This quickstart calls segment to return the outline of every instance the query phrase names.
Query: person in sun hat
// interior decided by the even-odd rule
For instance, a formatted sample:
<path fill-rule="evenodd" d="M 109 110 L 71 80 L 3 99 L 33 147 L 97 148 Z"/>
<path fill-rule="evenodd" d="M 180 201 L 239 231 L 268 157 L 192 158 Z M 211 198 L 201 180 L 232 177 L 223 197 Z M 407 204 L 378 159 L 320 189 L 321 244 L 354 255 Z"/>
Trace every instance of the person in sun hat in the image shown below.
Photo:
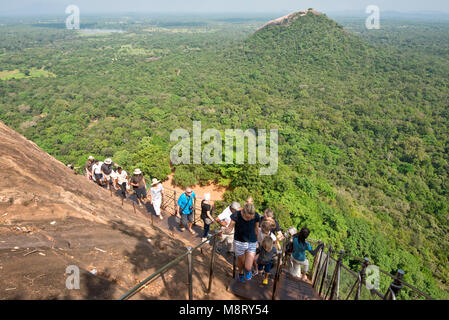
<path fill-rule="evenodd" d="M 161 207 L 163 196 L 163 192 L 164 188 L 160 182 L 157 178 L 152 178 L 152 183 L 148 191 L 149 191 L 150 197 L 150 202 L 152 205 L 154 209 L 156 216 L 158 216 L 162 221 L 163 217 L 161 213 Z"/>
<path fill-rule="evenodd" d="M 214 208 L 210 203 L 210 193 L 206 193 L 205 195 L 204 193 L 204 200 L 202 200 L 201 205 L 201 219 L 203 220 L 204 226 L 204 232 L 202 238 L 203 242 L 207 240 L 208 234 L 210 229 L 210 225 L 215 222 L 212 216 Z"/>
<path fill-rule="evenodd" d="M 180 219 L 180 230 L 183 231 L 186 229 L 183 227 L 187 225 L 188 229 L 191 234 L 196 234 L 192 228 L 193 222 L 193 218 L 194 200 L 196 196 L 192 189 L 189 187 L 187 187 L 182 195 L 178 198 L 177 207 L 177 212 L 176 216 Z"/>
<path fill-rule="evenodd" d="M 103 165 L 102 164 L 101 169 L 108 191 L 111 187 L 112 189 L 113 183 L 112 176 L 111 176 L 113 172 L 113 166 L 118 166 L 117 164 L 113 163 L 111 159 L 110 158 L 106 158 L 108 159 L 105 159 Z"/>
<path fill-rule="evenodd" d="M 147 196 L 146 187 L 146 182 L 142 172 L 139 168 L 136 168 L 133 173 L 133 176 L 130 183 L 134 190 L 136 194 L 137 200 L 138 205 L 141 206 L 145 204 L 145 200 Z"/>
<path fill-rule="evenodd" d="M 88 159 L 88 160 L 85 165 L 85 175 L 88 180 L 93 180 L 92 171 L 92 167 L 95 163 L 95 160 L 93 156 L 89 156 Z"/>

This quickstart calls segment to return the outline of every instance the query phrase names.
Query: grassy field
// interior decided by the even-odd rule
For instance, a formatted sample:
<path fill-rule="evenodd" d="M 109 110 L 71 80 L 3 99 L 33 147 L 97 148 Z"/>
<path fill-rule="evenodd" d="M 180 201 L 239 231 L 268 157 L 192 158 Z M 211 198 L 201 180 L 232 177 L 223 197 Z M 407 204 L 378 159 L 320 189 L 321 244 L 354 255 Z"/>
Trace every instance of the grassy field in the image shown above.
<path fill-rule="evenodd" d="M 45 70 L 40 69 L 36 69 L 32 68 L 34 69 L 29 70 L 29 74 L 28 76 L 23 72 L 17 69 L 16 70 L 8 71 L 0 71 L 0 80 L 4 80 L 19 79 L 28 78 L 49 77 L 53 77 L 56 75 L 52 73 Z"/>
<path fill-rule="evenodd" d="M 121 45 L 120 50 L 119 48 L 119 53 L 123 53 L 133 55 L 147 55 L 154 56 L 165 55 L 170 53 L 170 49 L 154 49 L 148 50 L 141 48 L 134 48 L 131 44 L 127 44 L 125 45 Z"/>

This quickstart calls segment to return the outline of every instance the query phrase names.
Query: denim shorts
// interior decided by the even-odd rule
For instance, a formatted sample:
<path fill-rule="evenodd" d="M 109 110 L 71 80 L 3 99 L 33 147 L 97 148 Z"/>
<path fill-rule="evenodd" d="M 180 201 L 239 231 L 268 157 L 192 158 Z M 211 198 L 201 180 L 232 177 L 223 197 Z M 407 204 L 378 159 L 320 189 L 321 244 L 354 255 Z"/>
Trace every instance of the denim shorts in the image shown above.
<path fill-rule="evenodd" d="M 272 266 L 272 262 L 271 262 L 267 264 L 258 264 L 258 271 L 261 271 L 265 269 L 265 272 L 268 273 L 271 271 Z"/>
<path fill-rule="evenodd" d="M 235 255 L 238 256 L 244 255 L 246 252 L 256 254 L 257 245 L 257 241 L 255 242 L 242 242 L 235 240 L 234 241 L 234 247 Z"/>

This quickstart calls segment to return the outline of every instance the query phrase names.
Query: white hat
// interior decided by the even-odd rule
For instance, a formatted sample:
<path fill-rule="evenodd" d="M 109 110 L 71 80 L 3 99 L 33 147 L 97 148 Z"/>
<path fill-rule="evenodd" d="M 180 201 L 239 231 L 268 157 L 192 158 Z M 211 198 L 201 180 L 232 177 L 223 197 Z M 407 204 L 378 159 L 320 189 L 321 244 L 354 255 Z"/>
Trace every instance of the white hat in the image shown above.
<path fill-rule="evenodd" d="M 152 181 L 152 185 L 154 185 L 160 182 L 157 178 L 153 178 Z"/>
<path fill-rule="evenodd" d="M 210 200 L 210 193 L 206 193 L 205 195 L 204 193 L 204 200 L 208 200 L 206 201 Z"/>
<path fill-rule="evenodd" d="M 138 175 L 142 173 L 140 169 L 138 168 L 137 167 L 134 171 L 134 174 L 137 175 Z"/>
<path fill-rule="evenodd" d="M 110 163 L 111 165 L 112 161 L 110 158 L 108 158 L 104 160 L 104 163 L 109 165 Z"/>
<path fill-rule="evenodd" d="M 88 159 L 90 160 L 94 160 L 94 157 L 93 156 L 89 156 Z"/>

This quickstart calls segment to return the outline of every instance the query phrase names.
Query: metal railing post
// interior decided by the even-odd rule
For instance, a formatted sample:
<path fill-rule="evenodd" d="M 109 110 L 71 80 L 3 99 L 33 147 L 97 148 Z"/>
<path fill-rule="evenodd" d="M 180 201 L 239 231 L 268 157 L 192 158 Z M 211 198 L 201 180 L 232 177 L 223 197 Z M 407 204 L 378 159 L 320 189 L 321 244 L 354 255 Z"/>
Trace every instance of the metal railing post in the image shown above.
<path fill-rule="evenodd" d="M 274 277 L 273 285 L 272 300 L 276 299 L 275 298 L 275 295 L 277 286 L 277 282 L 278 282 L 280 276 L 281 266 L 282 252 L 278 254 L 278 262 L 276 270 L 275 279 Z"/>
<path fill-rule="evenodd" d="M 233 254 L 233 279 L 235 279 L 236 271 L 236 256 L 234 252 Z"/>
<path fill-rule="evenodd" d="M 332 248 L 330 245 L 329 247 L 326 259 L 325 264 L 324 270 L 320 287 L 319 293 L 320 297 L 323 291 L 324 284 L 326 280 L 328 271 L 328 267 L 330 256 L 332 252 Z"/>
<path fill-rule="evenodd" d="M 210 267 L 209 283 L 207 293 L 209 293 L 211 292 L 213 277 L 213 269 L 215 260 L 216 250 L 216 242 L 217 244 L 216 238 L 216 234 L 213 238 L 213 244 L 211 256 Z"/>
<path fill-rule="evenodd" d="M 196 202 L 196 196 L 193 200 L 193 226 L 196 226 L 196 204 L 197 200 Z"/>
<path fill-rule="evenodd" d="M 188 266 L 188 286 L 189 296 L 189 300 L 193 300 L 193 290 L 192 271 L 192 249 L 191 247 L 187 247 L 188 255 L 187 254 Z"/>
<path fill-rule="evenodd" d="M 314 259 L 314 262 L 317 261 L 316 269 L 315 270 L 312 279 L 312 284 L 313 288 L 316 288 L 317 282 L 317 280 L 321 271 L 322 267 L 321 258 L 322 260 L 322 252 L 324 252 L 324 250 L 325 244 L 319 251 L 317 255 L 319 257 Z"/>
<path fill-rule="evenodd" d="M 317 253 L 314 257 L 311 270 L 310 269 L 311 278 L 312 284 L 313 282 L 315 277 L 316 271 L 316 264 L 318 259 L 318 255 L 320 258 L 321 249 L 319 249 Z M 321 243 L 319 240 L 319 244 Z"/>
<path fill-rule="evenodd" d="M 360 298 L 362 287 L 364 285 L 365 285 L 366 274 L 366 270 L 369 264 L 369 260 L 368 258 L 364 258 L 362 265 L 361 271 L 359 272 L 358 283 L 356 294 L 354 300 L 359 300 Z"/>
<path fill-rule="evenodd" d="M 177 196 L 177 192 L 175 190 L 173 196 L 174 208 L 173 215 L 176 215 L 176 210 L 177 204 L 176 200 Z"/>
<path fill-rule="evenodd" d="M 405 274 L 403 270 L 399 269 L 398 270 L 394 279 L 393 280 L 384 296 L 384 300 L 395 300 L 403 286 L 402 284 L 402 280 L 404 275 Z"/>
<path fill-rule="evenodd" d="M 340 275 L 341 271 L 342 260 L 344 252 L 344 250 L 340 250 L 340 251 L 337 263 L 335 270 L 334 282 L 333 282 L 331 291 L 329 300 L 337 300 L 340 298 L 339 297 Z"/>
<path fill-rule="evenodd" d="M 152 227 L 154 227 L 153 218 L 153 213 L 150 209 L 151 219 L 151 223 Z M 154 207 L 153 208 L 154 210 Z"/>

